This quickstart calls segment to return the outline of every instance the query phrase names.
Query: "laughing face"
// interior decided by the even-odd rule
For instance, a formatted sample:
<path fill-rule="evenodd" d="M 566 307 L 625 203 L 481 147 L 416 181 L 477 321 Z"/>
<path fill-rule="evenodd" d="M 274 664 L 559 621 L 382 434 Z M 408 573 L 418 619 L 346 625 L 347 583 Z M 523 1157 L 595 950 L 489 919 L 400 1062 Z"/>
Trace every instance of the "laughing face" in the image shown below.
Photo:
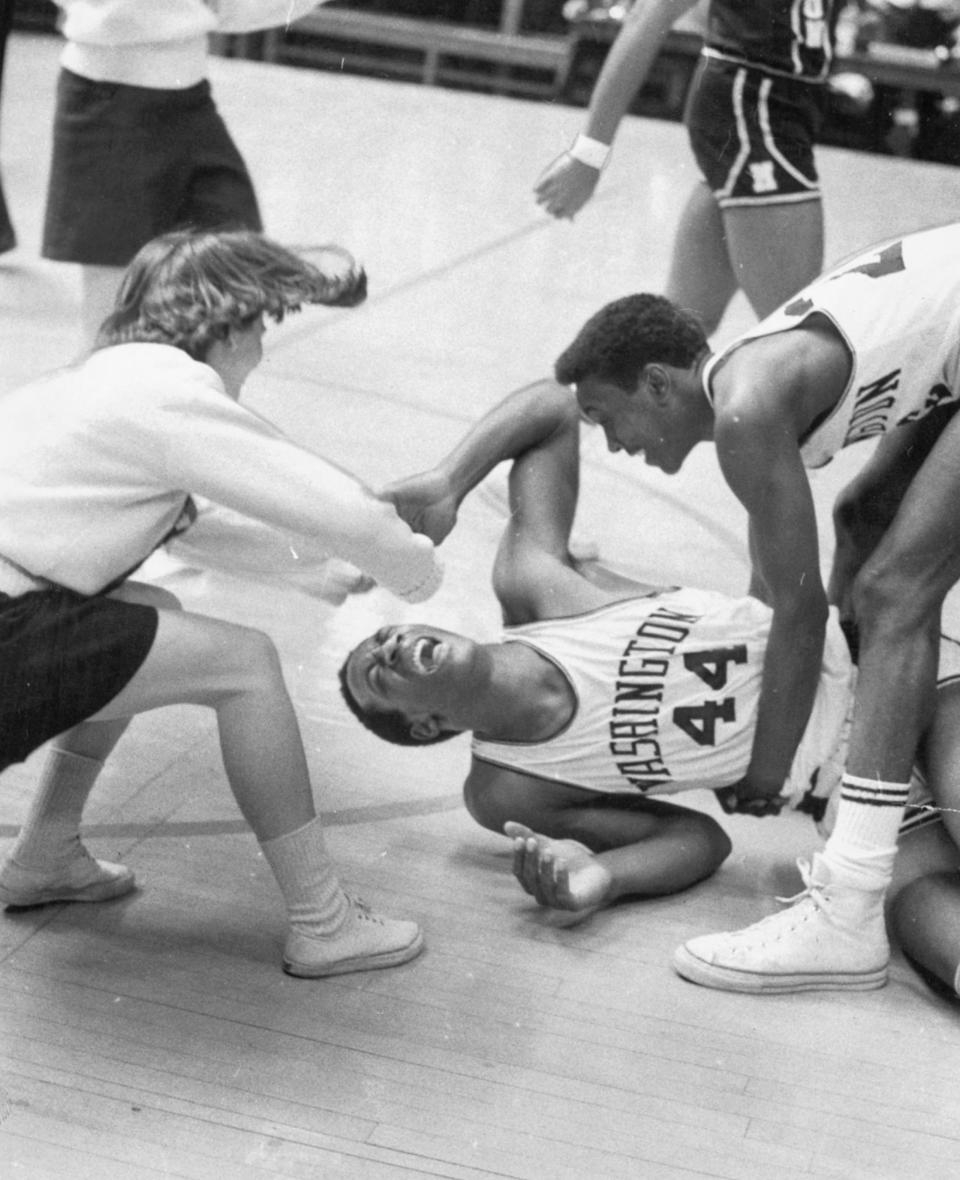
<path fill-rule="evenodd" d="M 604 430 L 608 448 L 612 452 L 622 451 L 670 474 L 677 472 L 697 439 L 687 428 L 683 416 L 676 413 L 674 403 L 658 393 L 661 386 L 649 378 L 642 378 L 635 390 L 630 392 L 611 382 L 595 377 L 587 377 L 578 384 L 576 394 L 579 407 L 584 417 Z M 665 370 L 661 368 L 653 376 L 659 377 Z"/>
<path fill-rule="evenodd" d="M 346 678 L 350 692 L 362 710 L 369 712 L 401 711 L 410 719 L 412 725 L 427 718 L 435 719 L 439 724 L 457 728 L 465 727 L 463 709 L 473 694 L 481 658 L 481 649 L 474 641 L 464 636 L 426 625 L 410 624 L 383 627 L 353 650 L 347 661 Z"/>

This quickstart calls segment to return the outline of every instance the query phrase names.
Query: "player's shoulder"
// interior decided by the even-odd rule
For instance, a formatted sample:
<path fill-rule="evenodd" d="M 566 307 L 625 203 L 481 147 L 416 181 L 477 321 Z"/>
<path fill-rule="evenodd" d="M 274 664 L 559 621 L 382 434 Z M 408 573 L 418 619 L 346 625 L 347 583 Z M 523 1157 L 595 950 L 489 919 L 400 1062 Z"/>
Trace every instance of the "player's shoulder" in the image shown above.
<path fill-rule="evenodd" d="M 713 382 L 717 443 L 736 439 L 754 432 L 775 433 L 782 428 L 797 437 L 808 427 L 810 418 L 828 409 L 838 400 L 846 386 L 851 362 L 850 348 L 842 334 L 827 316 L 813 313 L 800 324 L 747 339 L 714 374 Z"/>

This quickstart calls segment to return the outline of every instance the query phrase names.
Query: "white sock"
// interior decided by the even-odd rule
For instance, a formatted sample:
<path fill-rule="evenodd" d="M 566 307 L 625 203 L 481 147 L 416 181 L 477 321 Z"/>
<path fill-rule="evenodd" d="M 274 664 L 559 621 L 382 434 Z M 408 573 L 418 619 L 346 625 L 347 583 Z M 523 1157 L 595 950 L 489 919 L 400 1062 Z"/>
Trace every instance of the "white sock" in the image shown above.
<path fill-rule="evenodd" d="M 261 843 L 261 847 L 273 872 L 285 901 L 291 926 L 313 937 L 332 937 L 343 926 L 350 904 L 342 888 L 326 848 L 322 824 L 319 817 L 294 831 Z"/>
<path fill-rule="evenodd" d="M 30 809 L 10 856 L 23 867 L 40 867 L 69 860 L 75 855 L 82 813 L 87 799 L 103 766 L 102 761 L 53 746 L 49 750 Z"/>
<path fill-rule="evenodd" d="M 911 784 L 867 779 L 845 773 L 842 778 L 840 798 L 835 825 L 823 852 L 826 863 L 841 876 L 864 887 L 886 887 L 891 879 L 898 835 Z"/>

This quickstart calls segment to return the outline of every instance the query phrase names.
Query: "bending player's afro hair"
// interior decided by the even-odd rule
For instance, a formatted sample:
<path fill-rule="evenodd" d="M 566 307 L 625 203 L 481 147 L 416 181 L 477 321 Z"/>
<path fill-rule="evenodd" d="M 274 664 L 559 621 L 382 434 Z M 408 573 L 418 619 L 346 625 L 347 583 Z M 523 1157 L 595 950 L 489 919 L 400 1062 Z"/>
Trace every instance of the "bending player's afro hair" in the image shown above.
<path fill-rule="evenodd" d="M 202 362 L 214 341 L 225 339 L 231 329 L 246 327 L 267 315 L 278 322 L 307 303 L 354 307 L 366 297 L 366 274 L 347 251 L 335 246 L 316 247 L 316 264 L 252 230 L 216 232 L 181 231 L 160 236 L 143 247 L 128 266 L 113 309 L 100 328 L 95 348 L 131 342 L 148 342 L 174 345 Z"/>
<path fill-rule="evenodd" d="M 458 736 L 459 730 L 443 730 L 431 738 L 419 739 L 411 734 L 409 719 L 399 710 L 368 710 L 363 708 L 350 690 L 347 680 L 347 668 L 353 652 L 351 652 L 340 667 L 338 673 L 341 694 L 349 709 L 365 728 L 382 739 L 396 745 L 409 746 L 429 746 Z"/>
<path fill-rule="evenodd" d="M 651 294 L 635 294 L 609 303 L 587 321 L 574 340 L 561 355 L 555 365 L 555 377 L 561 385 L 573 386 L 590 377 L 611 383 L 625 390 L 633 390 L 645 365 L 652 363 L 661 363 L 683 368 L 691 367 L 708 343 L 698 317 L 679 308 L 665 297 Z"/>

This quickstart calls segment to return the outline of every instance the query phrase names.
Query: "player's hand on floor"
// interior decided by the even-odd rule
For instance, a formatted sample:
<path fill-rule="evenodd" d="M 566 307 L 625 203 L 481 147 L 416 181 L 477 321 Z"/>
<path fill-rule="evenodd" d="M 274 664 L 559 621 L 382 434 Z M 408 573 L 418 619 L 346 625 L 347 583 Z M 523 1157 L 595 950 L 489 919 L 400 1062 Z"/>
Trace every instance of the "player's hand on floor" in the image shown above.
<path fill-rule="evenodd" d="M 570 892 L 569 871 L 566 865 L 558 861 L 554 854 L 553 842 L 538 835 L 523 825 L 508 822 L 504 829 L 507 835 L 512 837 L 514 842 L 513 869 L 514 875 L 524 890 L 543 906 L 562 909 L 577 909 Z"/>
<path fill-rule="evenodd" d="M 509 821 L 504 826 L 504 833 L 514 840 L 513 872 L 521 886 L 544 907 L 578 913 L 584 918 L 605 903 L 613 886 L 611 873 L 590 848 L 573 839 L 550 839 L 517 822 Z"/>

